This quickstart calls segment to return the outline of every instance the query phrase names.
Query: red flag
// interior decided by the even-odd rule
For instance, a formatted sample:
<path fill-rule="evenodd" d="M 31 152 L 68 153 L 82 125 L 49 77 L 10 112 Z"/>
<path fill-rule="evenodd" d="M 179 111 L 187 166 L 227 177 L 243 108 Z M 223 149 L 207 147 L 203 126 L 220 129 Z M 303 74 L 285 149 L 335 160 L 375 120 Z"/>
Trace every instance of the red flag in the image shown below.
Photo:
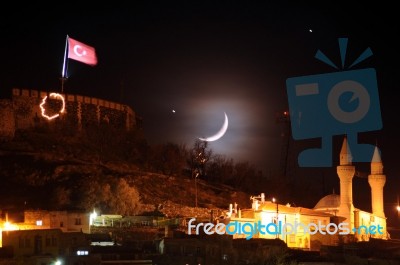
<path fill-rule="evenodd" d="M 68 58 L 79 61 L 83 63 L 88 64 L 93 66 L 97 64 L 97 58 L 96 53 L 94 48 L 83 43 L 75 40 L 71 38 L 68 38 Z"/>

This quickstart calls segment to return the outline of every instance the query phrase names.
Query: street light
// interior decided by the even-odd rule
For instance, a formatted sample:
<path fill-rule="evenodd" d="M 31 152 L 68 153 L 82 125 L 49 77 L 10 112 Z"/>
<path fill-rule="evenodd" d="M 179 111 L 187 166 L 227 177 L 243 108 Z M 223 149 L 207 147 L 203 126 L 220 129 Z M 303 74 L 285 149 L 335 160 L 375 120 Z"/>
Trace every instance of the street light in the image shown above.
<path fill-rule="evenodd" d="M 91 227 L 94 223 L 94 221 L 97 217 L 97 214 L 94 208 L 93 213 L 90 214 L 89 221 L 89 235 L 91 232 Z"/>
<path fill-rule="evenodd" d="M 197 178 L 199 174 L 199 172 L 196 172 L 195 179 L 195 205 L 196 209 L 198 205 L 198 201 L 197 186 Z"/>
<path fill-rule="evenodd" d="M 94 221 L 97 217 L 97 213 L 96 212 L 94 208 L 93 213 L 90 214 L 90 225 L 93 225 Z"/>
<path fill-rule="evenodd" d="M 279 206 L 276 199 L 274 198 L 272 198 L 273 203 L 276 203 L 276 225 L 278 226 L 279 211 L 279 207 L 278 209 Z M 278 238 L 278 233 L 276 233 L 276 238 Z"/>

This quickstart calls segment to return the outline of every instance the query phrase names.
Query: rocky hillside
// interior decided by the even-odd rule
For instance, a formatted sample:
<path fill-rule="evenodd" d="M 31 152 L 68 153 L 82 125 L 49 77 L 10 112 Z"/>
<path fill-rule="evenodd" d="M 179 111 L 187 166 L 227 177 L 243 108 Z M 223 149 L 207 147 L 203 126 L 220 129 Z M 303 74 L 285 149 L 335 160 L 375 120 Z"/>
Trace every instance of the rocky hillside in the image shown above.
<path fill-rule="evenodd" d="M 154 213 L 158 212 L 170 216 L 205 216 L 209 217 L 212 209 L 214 215 L 218 214 L 229 207 L 229 203 L 237 203 L 240 208 L 250 207 L 250 195 L 225 185 L 213 184 L 199 178 L 195 179 L 185 176 L 176 175 L 170 176 L 145 171 L 138 166 L 122 159 L 110 159 L 106 161 L 99 159 L 99 151 L 86 142 L 78 138 L 61 136 L 53 133 L 24 132 L 11 141 L 0 143 L 0 174 L 1 178 L 0 193 L 0 209 L 40 208 L 44 209 L 81 208 L 81 200 L 86 200 L 86 206 L 96 203 L 96 196 L 101 197 L 103 192 L 101 184 L 97 188 L 96 183 L 106 183 L 122 178 L 126 180 L 130 187 L 134 187 L 139 193 L 141 205 L 140 213 Z M 93 189 L 94 197 L 89 200 L 81 197 L 84 189 Z M 119 190 L 112 190 L 110 194 L 114 197 L 118 196 Z M 196 208 L 196 189 L 198 203 Z"/>

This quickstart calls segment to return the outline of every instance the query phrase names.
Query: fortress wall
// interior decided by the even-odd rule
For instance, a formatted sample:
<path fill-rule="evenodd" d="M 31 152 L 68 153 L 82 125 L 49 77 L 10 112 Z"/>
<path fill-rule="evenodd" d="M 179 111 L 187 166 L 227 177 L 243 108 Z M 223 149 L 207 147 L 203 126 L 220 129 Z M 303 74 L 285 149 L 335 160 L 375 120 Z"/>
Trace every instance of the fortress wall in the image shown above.
<path fill-rule="evenodd" d="M 13 108 L 12 103 L 10 100 L 2 99 L 0 99 L 0 140 L 9 140 L 13 138 L 14 137 L 15 127 L 14 112 Z"/>
<path fill-rule="evenodd" d="M 46 124 L 55 120 L 50 121 L 43 117 L 40 106 L 44 97 L 48 96 L 44 105 L 46 109 L 46 114 L 50 116 L 59 112 L 62 105 L 62 101 L 58 99 L 53 99 L 49 97 L 51 92 L 43 91 L 14 88 L 12 91 L 12 100 L 0 100 L 0 114 L 2 118 L 0 120 L 0 138 L 13 138 L 15 130 L 32 128 L 41 124 Z M 130 130 L 136 127 L 136 120 L 135 113 L 129 106 L 107 100 L 79 95 L 71 94 L 62 94 L 65 100 L 65 111 L 57 118 L 67 122 L 70 126 L 75 126 L 79 129 L 95 124 L 106 123 L 120 129 Z"/>

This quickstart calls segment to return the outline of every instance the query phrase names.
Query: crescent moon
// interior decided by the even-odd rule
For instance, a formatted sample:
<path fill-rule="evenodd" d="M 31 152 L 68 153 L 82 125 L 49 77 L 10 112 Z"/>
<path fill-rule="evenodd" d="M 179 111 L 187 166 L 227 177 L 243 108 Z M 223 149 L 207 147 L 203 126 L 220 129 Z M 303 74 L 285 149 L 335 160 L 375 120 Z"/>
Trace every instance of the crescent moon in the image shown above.
<path fill-rule="evenodd" d="M 221 138 L 226 132 L 228 128 L 228 117 L 226 113 L 224 111 L 225 119 L 223 125 L 219 131 L 214 135 L 206 138 L 198 138 L 202 141 L 215 141 Z"/>

